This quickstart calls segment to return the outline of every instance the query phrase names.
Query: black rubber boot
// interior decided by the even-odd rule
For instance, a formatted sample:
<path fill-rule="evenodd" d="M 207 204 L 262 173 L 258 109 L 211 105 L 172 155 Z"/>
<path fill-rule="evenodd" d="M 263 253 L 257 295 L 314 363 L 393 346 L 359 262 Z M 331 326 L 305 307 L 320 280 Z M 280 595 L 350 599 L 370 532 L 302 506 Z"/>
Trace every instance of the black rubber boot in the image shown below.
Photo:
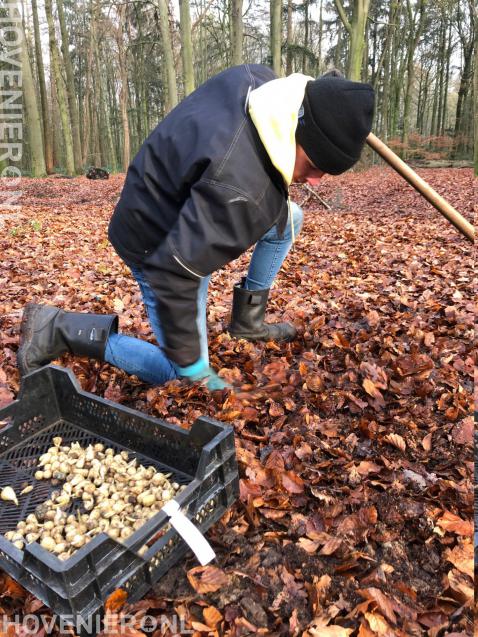
<path fill-rule="evenodd" d="M 68 312 L 53 306 L 29 303 L 25 306 L 21 325 L 20 346 L 17 353 L 17 363 L 22 376 L 47 364 L 64 353 L 69 352 L 74 355 L 87 356 L 104 361 L 105 346 L 110 333 L 116 333 L 118 328 L 118 315 L 108 315 Z"/>
<path fill-rule="evenodd" d="M 251 341 L 270 341 L 287 342 L 295 339 L 297 332 L 295 328 L 292 324 L 288 323 L 266 324 L 264 321 L 269 294 L 269 289 L 254 291 L 247 290 L 243 286 L 244 282 L 244 278 L 242 282 L 234 287 L 233 303 L 231 321 L 229 328 L 229 332 L 233 337 L 245 339 Z"/>

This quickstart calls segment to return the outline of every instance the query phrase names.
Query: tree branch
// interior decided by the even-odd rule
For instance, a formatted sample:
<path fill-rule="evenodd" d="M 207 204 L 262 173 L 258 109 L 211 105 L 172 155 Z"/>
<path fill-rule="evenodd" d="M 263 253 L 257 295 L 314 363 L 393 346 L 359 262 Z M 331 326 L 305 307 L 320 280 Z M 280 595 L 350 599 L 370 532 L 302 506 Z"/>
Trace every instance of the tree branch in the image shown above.
<path fill-rule="evenodd" d="M 346 30 L 350 35 L 352 32 L 352 28 L 349 20 L 348 19 L 343 6 L 341 0 L 334 0 L 337 10 Z"/>
<path fill-rule="evenodd" d="M 368 16 L 367 19 L 368 20 L 373 23 L 377 24 L 381 24 L 386 26 L 395 27 L 399 26 L 398 24 L 385 21 L 377 20 L 373 18 L 370 16 Z"/>
<path fill-rule="evenodd" d="M 209 9 L 211 6 L 214 0 L 210 0 L 201 15 L 199 15 L 192 25 L 191 30 L 192 33 L 202 21 L 207 14 Z"/>
<path fill-rule="evenodd" d="M 331 206 L 323 199 L 318 194 L 317 192 L 307 184 L 304 184 L 305 189 L 312 195 L 317 198 L 322 205 L 328 210 L 331 210 Z"/>

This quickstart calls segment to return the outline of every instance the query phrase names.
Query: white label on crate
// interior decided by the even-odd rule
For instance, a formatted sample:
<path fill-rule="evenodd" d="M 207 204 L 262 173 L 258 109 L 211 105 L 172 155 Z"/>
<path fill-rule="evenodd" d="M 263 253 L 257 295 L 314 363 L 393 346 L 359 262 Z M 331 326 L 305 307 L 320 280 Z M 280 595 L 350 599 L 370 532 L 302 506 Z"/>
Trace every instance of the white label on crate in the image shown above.
<path fill-rule="evenodd" d="M 181 511 L 178 502 L 173 499 L 167 502 L 162 508 L 170 518 L 170 523 L 176 530 L 193 551 L 201 565 L 205 566 L 217 556 L 209 543 L 199 530 Z"/>

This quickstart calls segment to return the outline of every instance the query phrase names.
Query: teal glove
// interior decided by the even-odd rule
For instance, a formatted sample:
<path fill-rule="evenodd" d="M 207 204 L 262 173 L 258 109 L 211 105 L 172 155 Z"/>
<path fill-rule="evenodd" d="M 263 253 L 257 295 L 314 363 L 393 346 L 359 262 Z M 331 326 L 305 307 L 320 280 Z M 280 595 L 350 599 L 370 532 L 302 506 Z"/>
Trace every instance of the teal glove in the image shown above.
<path fill-rule="evenodd" d="M 220 378 L 204 359 L 201 358 L 193 364 L 186 367 L 178 367 L 179 376 L 187 379 L 191 382 L 198 382 L 207 379 L 206 387 L 211 391 L 221 390 L 226 388 L 230 388 L 230 385 Z"/>

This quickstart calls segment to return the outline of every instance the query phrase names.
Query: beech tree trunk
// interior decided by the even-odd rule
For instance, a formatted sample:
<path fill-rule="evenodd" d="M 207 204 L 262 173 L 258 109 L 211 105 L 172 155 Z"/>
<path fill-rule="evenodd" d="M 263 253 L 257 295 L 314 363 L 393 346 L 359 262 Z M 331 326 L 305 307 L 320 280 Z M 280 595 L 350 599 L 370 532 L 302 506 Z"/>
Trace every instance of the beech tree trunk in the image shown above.
<path fill-rule="evenodd" d="M 287 11 L 287 30 L 286 43 L 287 47 L 286 56 L 286 76 L 290 75 L 292 72 L 292 51 L 291 47 L 293 42 L 292 34 L 293 26 L 293 4 L 292 0 L 288 0 Z"/>
<path fill-rule="evenodd" d="M 271 34 L 270 39 L 271 45 L 272 67 L 277 76 L 281 76 L 281 52 L 282 30 L 282 21 L 281 17 L 282 7 L 282 0 L 270 0 L 270 12 Z"/>
<path fill-rule="evenodd" d="M 42 119 L 43 129 L 43 136 L 44 152 L 46 172 L 49 174 L 53 173 L 54 166 L 53 159 L 53 147 L 52 134 L 50 122 L 49 107 L 47 93 L 41 41 L 38 16 L 37 0 L 32 0 L 32 13 L 34 30 L 35 48 L 35 52 L 39 90 Z"/>
<path fill-rule="evenodd" d="M 44 155 L 40 112 L 38 106 L 36 92 L 27 47 L 24 42 L 20 47 L 21 52 L 23 95 L 23 100 L 26 118 L 26 126 L 28 133 L 30 145 L 31 161 L 31 171 L 33 177 L 43 177 L 47 175 Z M 25 41 L 25 35 L 23 31 L 23 37 Z"/>
<path fill-rule="evenodd" d="M 350 38 L 347 74 L 348 79 L 360 82 L 361 78 L 364 51 L 365 47 L 365 36 L 366 24 L 369 10 L 370 0 L 353 0 L 353 6 L 352 17 L 351 21 L 347 16 L 341 0 L 334 0 L 339 15 Z"/>
<path fill-rule="evenodd" d="M 82 160 L 79 118 L 79 111 L 77 101 L 72 63 L 69 48 L 69 39 L 65 19 L 63 7 L 63 0 L 56 0 L 61 34 L 61 45 L 63 62 L 66 76 L 66 89 L 68 101 L 71 125 L 71 134 L 72 134 L 75 169 L 77 173 L 82 172 L 83 165 Z"/>
<path fill-rule="evenodd" d="M 303 44 L 302 67 L 302 73 L 307 74 L 307 62 L 308 58 L 307 55 L 307 51 L 309 47 L 309 6 L 310 0 L 304 0 L 303 7 L 304 5 L 304 39 Z"/>
<path fill-rule="evenodd" d="M 409 139 L 410 117 L 411 117 L 410 110 L 413 85 L 415 77 L 415 68 L 414 55 L 423 29 L 425 13 L 425 0 L 421 0 L 417 6 L 414 14 L 413 14 L 410 0 L 407 0 L 407 8 L 409 24 L 409 39 L 407 55 L 407 80 L 405 92 L 403 120 L 402 141 L 406 149 L 408 145 Z"/>
<path fill-rule="evenodd" d="M 174 59 L 169 22 L 168 4 L 166 0 L 158 0 L 159 16 L 159 21 L 163 50 L 168 99 L 165 111 L 167 112 L 176 106 L 178 102 L 175 67 L 174 64 Z"/>
<path fill-rule="evenodd" d="M 470 32 L 467 34 L 460 19 L 458 23 L 459 34 L 462 46 L 463 56 L 463 66 L 457 100 L 454 135 L 455 139 L 454 156 L 457 156 L 465 147 L 463 137 L 466 131 L 466 116 L 465 107 L 468 95 L 473 83 L 473 64 L 474 50 L 477 37 L 478 26 L 476 1 L 473 5 L 472 0 L 468 1 L 470 25 Z M 476 93 L 475 95 L 475 109 L 476 107 Z"/>
<path fill-rule="evenodd" d="M 243 0 L 231 0 L 231 16 L 230 20 L 231 30 L 231 58 L 232 65 L 239 65 L 243 63 L 243 19 L 242 15 L 243 9 Z"/>
<path fill-rule="evenodd" d="M 123 135 L 123 143 L 122 164 L 123 172 L 127 171 L 131 159 L 130 142 L 130 131 L 128 115 L 128 81 L 127 60 L 126 51 L 123 39 L 123 30 L 125 19 L 126 5 L 122 5 L 119 10 L 120 20 L 120 24 L 117 31 L 118 55 L 118 60 L 120 72 L 121 85 L 120 94 L 120 107 Z"/>
<path fill-rule="evenodd" d="M 45 0 L 45 11 L 48 23 L 49 41 L 51 63 L 62 127 L 62 133 L 64 142 L 65 160 L 65 170 L 67 174 L 73 176 L 75 173 L 75 166 L 71 123 L 64 81 L 61 73 L 60 58 L 56 40 L 55 27 L 53 19 L 52 6 L 52 0 Z"/>
<path fill-rule="evenodd" d="M 185 95 L 190 94 L 195 88 L 192 47 L 190 5 L 189 0 L 179 0 L 180 12 L 181 53 L 182 58 L 184 89 Z"/>
<path fill-rule="evenodd" d="M 92 89 L 93 75 L 93 56 L 95 45 L 95 36 L 97 6 L 93 0 L 90 0 L 90 9 L 91 17 L 90 28 L 86 58 L 86 65 L 85 92 L 83 96 L 83 107 L 82 111 L 83 117 L 83 123 L 82 128 L 83 132 L 82 141 L 82 162 L 85 167 L 89 165 L 90 140 L 91 126 L 90 97 Z"/>

